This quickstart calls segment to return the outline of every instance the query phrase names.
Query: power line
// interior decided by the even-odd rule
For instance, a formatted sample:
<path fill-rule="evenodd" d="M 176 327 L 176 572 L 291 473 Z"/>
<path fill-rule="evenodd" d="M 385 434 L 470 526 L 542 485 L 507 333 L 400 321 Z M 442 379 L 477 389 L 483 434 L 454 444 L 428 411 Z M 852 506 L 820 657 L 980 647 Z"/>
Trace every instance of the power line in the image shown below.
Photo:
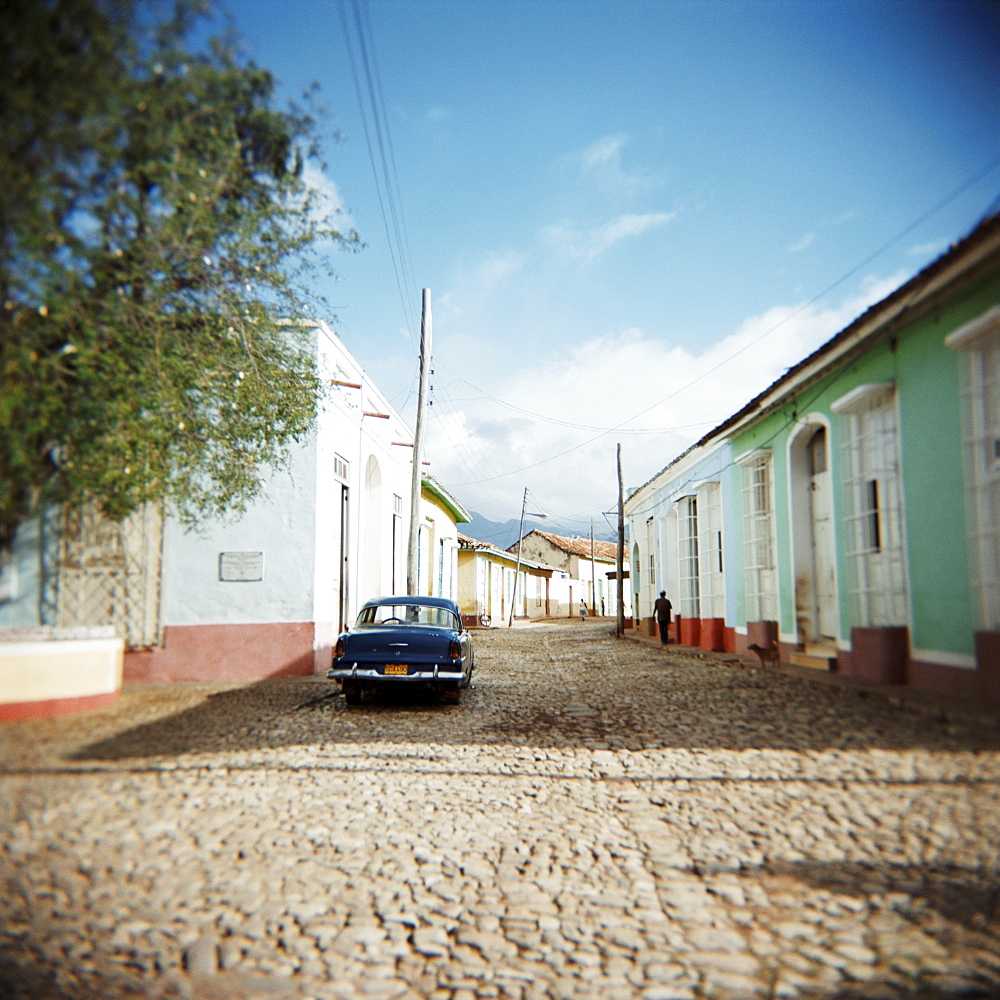
<path fill-rule="evenodd" d="M 688 389 L 770 335 L 797 315 L 817 302 L 912 232 L 953 200 L 1000 167 L 1000 157 L 996 157 L 975 172 L 933 206 L 825 288 L 773 326 L 714 366 L 645 409 L 623 420 L 619 425 L 608 428 L 593 428 L 600 433 L 549 457 L 494 478 L 501 479 L 522 473 L 552 462 L 584 447 L 613 432 L 626 433 L 623 426 L 637 419 Z M 457 484 L 455 486 L 478 485 L 474 481 Z"/>
<path fill-rule="evenodd" d="M 885 243 L 825 288 L 752 340 L 712 367 L 701 373 L 697 377 L 630 418 L 625 423 L 635 420 L 690 388 L 709 375 L 714 373 L 750 348 L 756 345 L 806 310 L 869 264 L 891 247 L 903 239 L 940 210 L 975 184 L 1000 167 L 1000 157 L 996 157 L 974 173 L 933 206 Z"/>
<path fill-rule="evenodd" d="M 380 210 L 382 216 L 407 330 L 412 345 L 416 351 L 414 304 L 417 300 L 416 284 L 413 278 L 391 138 L 386 117 L 367 6 L 362 10 L 361 0 L 341 0 L 340 9 L 342 29 L 362 119 L 362 124 Z M 359 73 L 347 10 L 350 1 L 360 60 L 364 73 L 364 89 Z M 372 129 L 375 133 L 375 145 L 372 139 Z M 376 164 L 375 146 L 379 152 Z"/>
<path fill-rule="evenodd" d="M 642 434 L 647 435 L 668 433 L 717 424 L 722 418 L 712 421 L 701 421 L 696 423 L 660 428 L 624 428 L 585 424 L 548 416 L 525 409 L 502 399 L 463 378 L 457 378 L 454 383 L 467 385 L 472 389 L 501 406 L 541 422 L 573 429 L 610 432 L 615 431 L 626 434 Z"/>

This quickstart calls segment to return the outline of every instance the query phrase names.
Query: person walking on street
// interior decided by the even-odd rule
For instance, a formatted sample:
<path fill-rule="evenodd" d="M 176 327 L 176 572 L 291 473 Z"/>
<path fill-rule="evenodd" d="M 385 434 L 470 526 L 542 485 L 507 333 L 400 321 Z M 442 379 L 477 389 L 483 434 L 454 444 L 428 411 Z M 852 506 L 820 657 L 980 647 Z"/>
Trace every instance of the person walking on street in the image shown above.
<path fill-rule="evenodd" d="M 587 606 L 583 598 L 581 598 L 579 611 L 581 619 L 581 622 L 585 621 L 587 614 Z"/>
<path fill-rule="evenodd" d="M 668 630 L 671 620 L 671 616 L 672 604 L 666 597 L 665 591 L 661 591 L 658 599 L 655 601 L 654 608 L 661 644 L 668 644 Z"/>

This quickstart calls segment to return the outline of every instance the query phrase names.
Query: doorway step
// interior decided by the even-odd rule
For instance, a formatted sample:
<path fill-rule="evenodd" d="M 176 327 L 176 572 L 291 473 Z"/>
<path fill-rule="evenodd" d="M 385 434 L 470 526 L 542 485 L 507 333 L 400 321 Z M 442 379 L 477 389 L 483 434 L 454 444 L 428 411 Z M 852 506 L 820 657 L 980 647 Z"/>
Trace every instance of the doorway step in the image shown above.
<path fill-rule="evenodd" d="M 788 662 L 794 665 L 832 672 L 836 670 L 837 664 L 837 649 L 832 646 L 811 645 L 802 650 L 790 652 Z"/>

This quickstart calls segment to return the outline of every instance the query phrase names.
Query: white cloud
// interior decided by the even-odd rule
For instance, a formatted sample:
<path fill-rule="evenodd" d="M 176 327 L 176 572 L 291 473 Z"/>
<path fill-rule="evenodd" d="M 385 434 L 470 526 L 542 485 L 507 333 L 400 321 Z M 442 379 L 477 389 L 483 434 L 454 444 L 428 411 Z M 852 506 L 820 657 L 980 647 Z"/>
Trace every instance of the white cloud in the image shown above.
<path fill-rule="evenodd" d="M 932 258 L 945 252 L 948 244 L 944 241 L 939 242 L 929 242 L 912 246 L 907 251 L 908 255 L 914 257 Z"/>
<path fill-rule="evenodd" d="M 622 442 L 626 485 L 642 484 L 670 461 L 900 284 L 901 275 L 871 283 L 837 306 L 779 305 L 746 320 L 728 336 L 698 352 L 652 337 L 638 328 L 619 330 L 578 343 L 565 352 L 534 356 L 493 380 L 488 371 L 466 377 L 518 410 L 506 408 L 464 386 L 453 408 L 439 396 L 428 431 L 433 473 L 455 489 L 465 506 L 491 516 L 509 518 L 514 498 L 526 485 L 553 516 L 596 515 L 614 505 L 616 497 L 615 447 Z"/>
<path fill-rule="evenodd" d="M 816 232 L 807 232 L 800 240 L 788 247 L 786 252 L 789 254 L 795 254 L 803 251 L 813 244 L 816 239 Z"/>
<path fill-rule="evenodd" d="M 676 217 L 675 211 L 639 214 L 624 214 L 602 225 L 587 230 L 583 230 L 564 224 L 549 227 L 542 232 L 542 239 L 560 254 L 573 258 L 591 261 L 623 240 L 663 226 Z"/>
<path fill-rule="evenodd" d="M 581 169 L 586 172 L 609 167 L 620 169 L 621 151 L 627 140 L 625 136 L 617 135 L 603 137 L 589 147 L 580 154 Z"/>
<path fill-rule="evenodd" d="M 505 254 L 492 256 L 477 268 L 474 275 L 474 279 L 479 286 L 491 288 L 501 283 L 524 268 L 524 257 L 519 253 L 511 251 Z"/>
<path fill-rule="evenodd" d="M 564 161 L 583 179 L 597 186 L 607 193 L 630 198 L 650 192 L 661 186 L 661 180 L 646 169 L 626 168 L 623 163 L 623 151 L 629 140 L 624 134 L 603 136 L 581 152 L 566 157 Z"/>
<path fill-rule="evenodd" d="M 315 165 L 307 162 L 302 171 L 302 179 L 307 188 L 312 192 L 314 197 L 313 216 L 315 220 L 325 222 L 335 215 L 337 224 L 341 232 L 347 233 L 355 228 L 353 220 L 346 209 L 337 184 Z"/>

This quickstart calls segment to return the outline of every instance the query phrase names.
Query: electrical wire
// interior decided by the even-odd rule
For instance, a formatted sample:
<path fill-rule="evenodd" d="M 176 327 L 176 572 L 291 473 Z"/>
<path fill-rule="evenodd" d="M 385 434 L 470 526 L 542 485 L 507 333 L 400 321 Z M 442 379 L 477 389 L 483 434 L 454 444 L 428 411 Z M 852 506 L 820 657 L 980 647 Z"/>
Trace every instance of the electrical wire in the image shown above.
<path fill-rule="evenodd" d="M 540 422 L 573 429 L 608 432 L 617 431 L 621 433 L 647 435 L 668 433 L 700 427 L 714 426 L 724 418 L 662 428 L 633 428 L 609 427 L 579 423 L 565 420 L 530 411 L 502 399 L 463 378 L 457 378 L 452 384 L 463 384 L 480 393 L 480 397 L 473 397 L 460 401 L 472 401 L 476 398 L 487 398 L 509 410 L 516 412 Z"/>
<path fill-rule="evenodd" d="M 481 448 L 471 447 L 466 443 L 456 441 L 449 427 L 448 416 L 462 417 L 462 411 L 455 405 L 446 388 L 434 389 L 435 402 L 444 402 L 446 411 L 442 419 L 439 406 L 434 412 L 433 425 L 448 441 L 458 462 L 466 468 L 467 474 L 480 477 L 476 482 L 491 483 L 501 477 L 495 468 L 487 467 L 488 460 Z M 492 487 L 496 500 L 507 499 L 499 490 Z"/>
<path fill-rule="evenodd" d="M 407 330 L 412 346 L 416 349 L 415 333 L 416 325 L 412 304 L 417 301 L 416 287 L 413 277 L 394 155 L 385 110 L 367 6 L 362 7 L 362 0 L 341 0 L 340 9 L 342 29 L 360 110 L 363 128 L 378 201 Z M 363 88 L 355 52 L 355 40 L 363 70 L 364 84 Z M 356 39 L 352 39 L 351 26 L 348 16 L 348 3 L 350 3 Z M 375 143 L 373 147 L 372 130 L 375 134 Z M 374 153 L 377 145 L 378 163 Z"/>
<path fill-rule="evenodd" d="M 708 375 L 713 373 L 774 332 L 796 315 L 808 308 L 870 263 L 892 246 L 904 238 L 937 212 L 1000 166 L 1000 157 L 996 157 L 969 177 L 938 202 L 882 245 L 797 309 L 753 340 L 740 348 L 731 355 L 686 384 L 645 409 L 629 417 L 616 426 L 603 429 L 595 435 L 573 446 L 539 461 L 504 474 L 495 478 L 507 478 L 542 466 L 574 452 L 614 432 L 622 433 L 624 425 L 637 419 L 696 384 Z M 458 487 L 478 484 L 474 481 L 454 484 Z"/>
<path fill-rule="evenodd" d="M 577 423 L 533 412 L 502 399 L 461 377 L 455 382 L 465 384 L 483 396 L 512 411 L 542 422 L 574 429 L 626 434 L 661 434 L 716 424 L 723 419 L 665 428 L 628 428 L 624 425 L 636 420 L 691 388 L 773 334 L 815 304 L 911 233 L 935 214 L 1000 166 L 1000 157 L 996 157 L 975 172 L 929 209 L 853 267 L 760 334 L 682 386 L 615 426 L 607 427 Z"/>
<path fill-rule="evenodd" d="M 828 390 L 827 382 L 820 378 L 814 392 L 805 397 L 794 397 L 796 405 L 794 414 L 790 415 L 766 438 L 757 444 L 755 450 L 766 448 L 798 421 L 797 412 L 807 412 L 815 401 Z M 670 493 L 662 497 L 650 506 L 643 507 L 633 513 L 631 517 L 641 517 L 656 511 L 660 507 L 672 501 L 696 483 L 704 481 L 706 473 L 701 469 L 697 475 L 689 476 L 685 482 L 673 487 Z M 865 361 L 865 357 L 861 355 L 838 371 L 841 376 L 851 372 Z M 915 288 L 906 302 L 902 305 L 899 314 L 904 314 L 921 290 Z M 720 476 L 729 469 L 739 467 L 735 459 L 731 459 L 714 473 Z"/>

